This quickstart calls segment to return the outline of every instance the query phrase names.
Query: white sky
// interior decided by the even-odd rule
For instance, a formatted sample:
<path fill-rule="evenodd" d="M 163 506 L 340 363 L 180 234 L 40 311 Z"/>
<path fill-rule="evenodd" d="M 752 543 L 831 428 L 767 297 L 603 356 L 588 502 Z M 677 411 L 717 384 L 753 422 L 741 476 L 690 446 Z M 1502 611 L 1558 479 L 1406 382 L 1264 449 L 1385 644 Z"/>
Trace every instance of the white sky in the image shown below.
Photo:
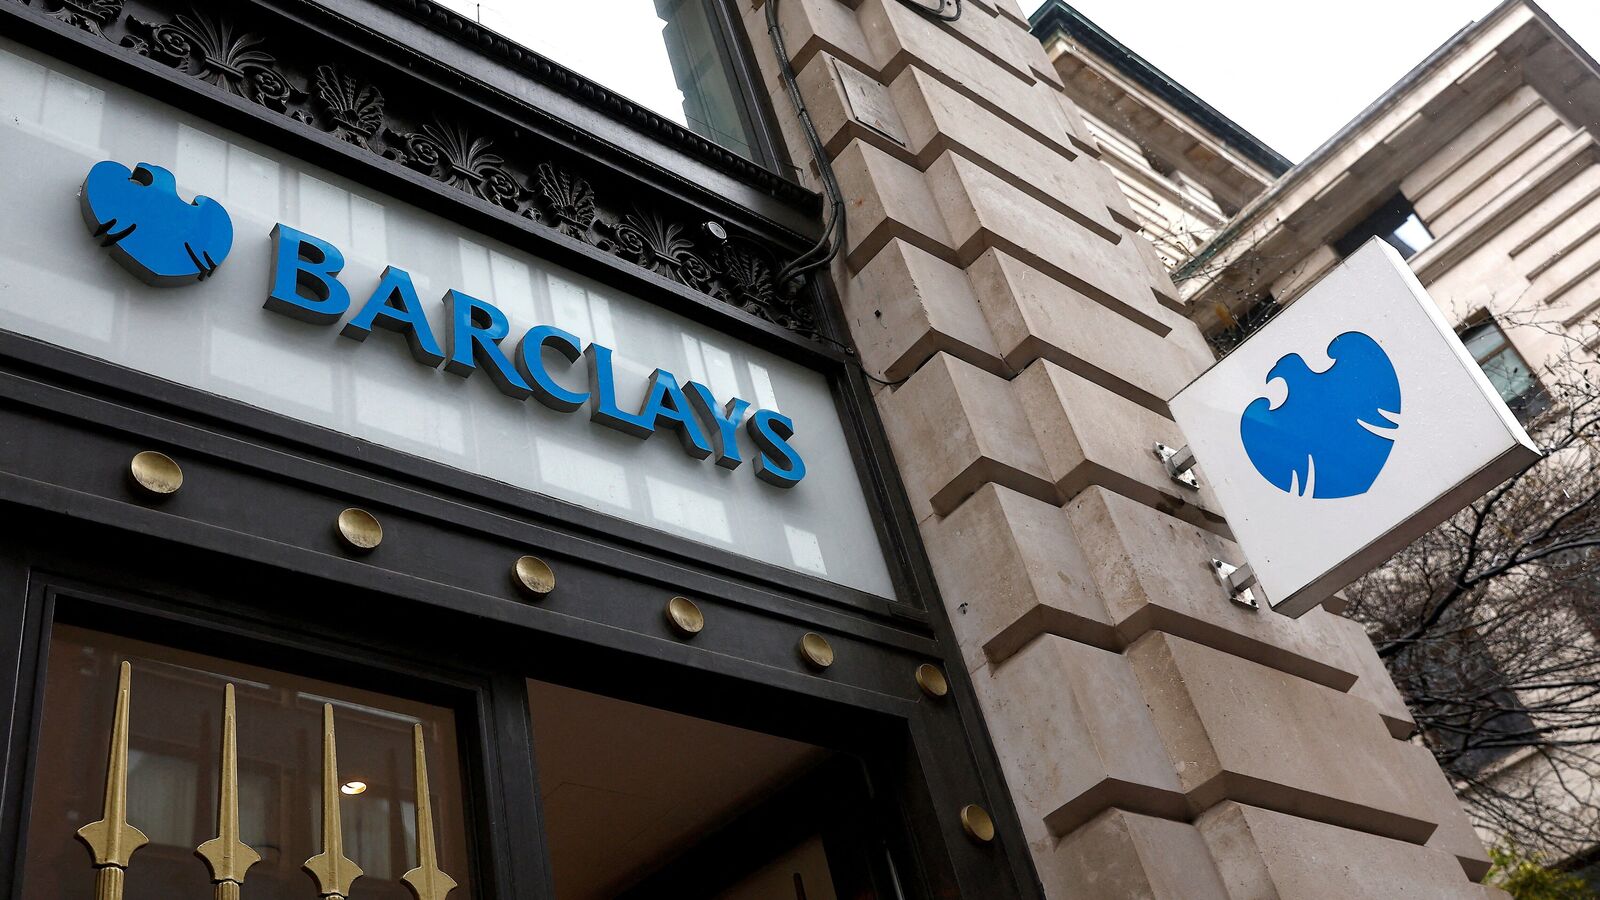
<path fill-rule="evenodd" d="M 586 76 L 659 113 L 685 125 L 682 93 L 677 88 L 661 33 L 665 23 L 656 14 L 653 0 L 435 0 L 438 4 L 477 21 L 540 54 Z"/>
<path fill-rule="evenodd" d="M 1460 28 L 1493 8 L 1496 0 L 1342 0 L 1338 3 L 1274 0 L 1068 0 L 1078 10 L 1137 53 L 1294 162 L 1307 155 Z M 672 77 L 653 0 L 435 0 L 679 122 L 684 122 L 682 99 Z M 1543 0 L 1542 7 L 1592 54 L 1600 50 L 1600 0 Z M 769 52 L 763 41 L 755 52 Z"/>
<path fill-rule="evenodd" d="M 1463 26 L 1494 8 L 1496 0 L 1344 0 L 1334 3 L 1291 0 L 1067 0 L 1072 6 L 1115 38 L 1292 161 L 1301 160 Z M 1600 0 L 1542 0 L 1539 5 L 1593 56 L 1600 50 Z"/>

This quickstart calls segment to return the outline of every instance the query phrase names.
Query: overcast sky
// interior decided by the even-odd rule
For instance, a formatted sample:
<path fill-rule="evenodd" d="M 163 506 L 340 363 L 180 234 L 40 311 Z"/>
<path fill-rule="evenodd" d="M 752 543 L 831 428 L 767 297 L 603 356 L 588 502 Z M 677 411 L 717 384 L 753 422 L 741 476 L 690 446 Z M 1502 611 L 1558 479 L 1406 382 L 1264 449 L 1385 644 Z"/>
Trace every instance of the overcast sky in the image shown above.
<path fill-rule="evenodd" d="M 1460 28 L 1494 8 L 1495 0 L 1347 0 L 1314 3 L 1292 0 L 1068 0 L 1077 9 L 1130 48 L 1291 160 L 1301 160 Z M 653 0 L 436 0 L 682 123 L 682 97 L 673 81 Z M 1543 0 L 1542 7 L 1593 55 L 1600 50 L 1600 0 Z M 1021 0 L 1025 8 L 1039 3 Z"/>
<path fill-rule="evenodd" d="M 1310 3 L 1276 0 L 1068 0 L 1073 7 L 1145 59 L 1294 162 L 1307 155 L 1459 29 L 1494 8 L 1495 0 L 1343 0 L 1337 3 Z M 1543 0 L 1540 5 L 1592 55 L 1600 50 L 1600 0 Z"/>

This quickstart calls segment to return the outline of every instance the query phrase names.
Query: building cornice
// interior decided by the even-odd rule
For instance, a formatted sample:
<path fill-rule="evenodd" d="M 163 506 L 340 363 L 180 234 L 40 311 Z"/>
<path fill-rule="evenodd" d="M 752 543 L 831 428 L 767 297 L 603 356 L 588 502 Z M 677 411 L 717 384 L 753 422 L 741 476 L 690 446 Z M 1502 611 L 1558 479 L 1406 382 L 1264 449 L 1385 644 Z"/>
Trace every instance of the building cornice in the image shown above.
<path fill-rule="evenodd" d="M 1273 244 L 1269 255 L 1286 261 L 1321 244 L 1320 235 L 1299 235 L 1295 226 L 1308 220 L 1315 203 L 1349 199 L 1340 188 L 1352 180 L 1355 168 L 1393 170 L 1405 155 L 1422 152 L 1422 145 L 1411 137 L 1431 127 L 1427 114 L 1453 87 L 1463 94 L 1485 95 L 1485 84 L 1504 80 L 1508 69 L 1498 51 L 1531 25 L 1542 28 L 1548 23 L 1527 0 L 1507 0 L 1482 19 L 1460 30 L 1399 81 L 1240 212 L 1173 274 L 1189 299 L 1209 298 L 1222 282 L 1222 276 L 1249 255 Z M 1394 185 L 1377 183 L 1364 171 L 1362 176 L 1375 183 L 1373 191 L 1388 196 Z M 1295 252 L 1278 252 L 1282 242 L 1301 244 Z M 1265 281 L 1271 282 L 1274 273 L 1266 272 Z"/>
<path fill-rule="evenodd" d="M 1278 176 L 1289 170 L 1293 164 L 1259 139 L 1117 40 L 1062 0 L 1049 0 L 1030 16 L 1031 32 L 1046 45 L 1054 35 L 1060 34 L 1095 54 L 1143 89 L 1195 122 L 1225 145 L 1263 169 L 1271 176 Z"/>

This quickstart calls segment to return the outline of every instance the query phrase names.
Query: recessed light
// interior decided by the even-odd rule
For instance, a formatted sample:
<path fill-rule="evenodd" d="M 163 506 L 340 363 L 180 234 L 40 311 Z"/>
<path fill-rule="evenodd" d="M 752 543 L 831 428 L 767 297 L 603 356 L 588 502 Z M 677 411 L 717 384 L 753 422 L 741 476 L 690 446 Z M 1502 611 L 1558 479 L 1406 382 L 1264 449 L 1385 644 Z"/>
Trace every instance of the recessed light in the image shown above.
<path fill-rule="evenodd" d="M 364 793 L 368 788 L 367 782 L 359 781 L 351 781 L 344 784 L 340 787 L 341 792 L 347 795 L 358 795 Z"/>

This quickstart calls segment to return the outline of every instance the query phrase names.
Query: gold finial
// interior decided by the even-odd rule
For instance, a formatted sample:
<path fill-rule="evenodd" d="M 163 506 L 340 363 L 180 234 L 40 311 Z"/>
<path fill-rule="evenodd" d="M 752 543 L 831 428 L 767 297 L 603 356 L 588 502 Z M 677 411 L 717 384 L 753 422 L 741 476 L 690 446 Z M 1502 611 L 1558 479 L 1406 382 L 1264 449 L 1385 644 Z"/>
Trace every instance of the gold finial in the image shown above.
<path fill-rule="evenodd" d="M 132 854 L 148 842 L 148 838 L 138 829 L 127 822 L 128 732 L 131 671 L 130 663 L 123 661 L 120 667 L 117 695 L 109 750 L 102 819 L 82 827 L 75 834 L 90 850 L 97 873 L 96 900 L 120 900 L 123 892 L 124 870 L 128 867 Z"/>
<path fill-rule="evenodd" d="M 443 900 L 458 884 L 438 867 L 422 726 L 418 723 L 414 728 L 414 755 L 416 786 L 416 831 L 418 866 L 406 872 L 402 878 L 418 900 Z"/>
<path fill-rule="evenodd" d="M 201 844 L 194 852 L 207 863 L 214 884 L 216 900 L 230 900 L 238 895 L 237 886 L 244 881 L 247 869 L 260 860 L 259 854 L 239 839 L 237 753 L 235 690 L 233 683 L 226 683 L 224 693 L 223 736 L 221 753 L 218 816 L 218 836 Z"/>
<path fill-rule="evenodd" d="M 320 897 L 347 900 L 351 884 L 364 873 L 353 861 L 344 856 L 339 805 L 340 794 L 337 769 L 333 706 L 325 703 L 323 713 L 322 841 L 322 852 L 305 861 L 303 867 L 317 884 Z"/>

